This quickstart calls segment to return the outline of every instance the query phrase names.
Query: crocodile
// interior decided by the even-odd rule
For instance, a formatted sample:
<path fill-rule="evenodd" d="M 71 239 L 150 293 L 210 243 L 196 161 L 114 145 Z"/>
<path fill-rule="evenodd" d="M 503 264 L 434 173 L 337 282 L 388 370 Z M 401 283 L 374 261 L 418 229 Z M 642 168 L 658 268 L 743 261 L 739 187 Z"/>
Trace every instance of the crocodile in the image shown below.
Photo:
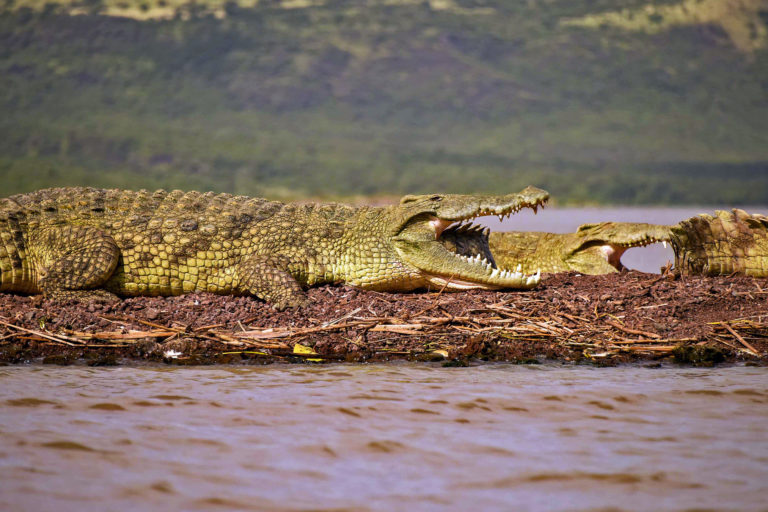
<path fill-rule="evenodd" d="M 655 243 L 670 243 L 675 255 L 674 271 L 684 275 L 720 275 L 741 274 L 756 277 L 768 277 L 768 217 L 734 208 L 731 212 L 718 210 L 715 215 L 701 214 L 671 226 L 641 223 L 606 222 L 581 225 L 575 233 L 560 234 L 541 232 L 490 232 L 487 228 L 469 225 L 462 226 L 460 234 L 446 233 L 440 240 L 450 250 L 466 255 L 482 254 L 487 260 L 506 266 L 517 266 L 517 271 L 528 272 L 532 268 L 548 273 L 574 271 L 586 274 L 607 274 L 625 269 L 620 258 L 626 250 Z"/>
<path fill-rule="evenodd" d="M 43 295 L 55 299 L 116 300 L 120 297 L 177 295 L 195 291 L 255 296 L 280 309 L 302 306 L 308 301 L 304 286 L 327 283 L 344 283 L 366 289 L 394 292 L 436 287 L 443 290 L 531 288 L 537 285 L 541 275 L 500 268 L 480 255 L 459 255 L 438 242 L 443 233 L 455 238 L 465 231 L 463 222 L 485 215 L 506 216 L 526 207 L 535 209 L 547 201 L 547 192 L 530 186 L 517 194 L 497 195 L 432 194 L 404 196 L 397 204 L 384 207 L 286 203 L 226 194 L 173 191 L 136 191 L 74 187 L 47 189 L 0 199 L 0 291 Z"/>
<path fill-rule="evenodd" d="M 739 208 L 731 211 L 717 210 L 714 215 L 702 214 L 681 222 L 671 228 L 671 244 L 675 253 L 675 269 L 683 274 L 723 275 L 740 274 L 756 277 L 768 277 L 768 217 L 758 214 L 750 214 Z"/>
<path fill-rule="evenodd" d="M 622 270 L 621 256 L 629 248 L 670 241 L 670 226 L 642 223 L 603 222 L 581 225 L 575 233 L 560 234 L 541 232 L 494 232 L 474 226 L 464 227 L 464 233 L 457 233 L 455 238 L 450 234 L 443 235 L 442 242 L 450 249 L 463 255 L 484 254 L 487 259 L 503 266 L 513 267 L 517 264 L 516 270 L 524 273 L 534 269 L 547 273 L 574 271 L 586 274 L 605 274 Z"/>

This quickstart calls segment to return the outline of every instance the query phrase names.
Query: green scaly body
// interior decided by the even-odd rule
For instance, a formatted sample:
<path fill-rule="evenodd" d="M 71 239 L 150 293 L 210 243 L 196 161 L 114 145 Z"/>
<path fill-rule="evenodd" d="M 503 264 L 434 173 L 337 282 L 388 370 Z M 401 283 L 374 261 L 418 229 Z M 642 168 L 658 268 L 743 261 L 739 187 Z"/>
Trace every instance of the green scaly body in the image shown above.
<path fill-rule="evenodd" d="M 681 222 L 671 228 L 671 241 L 675 254 L 675 267 L 683 274 L 723 275 L 740 274 L 756 277 L 768 277 L 768 217 L 757 214 L 750 214 L 738 208 L 731 211 L 716 211 L 714 216 L 703 214 Z"/>
<path fill-rule="evenodd" d="M 505 214 L 546 201 L 547 193 L 533 188 L 505 196 L 405 196 L 398 206 L 355 208 L 338 204 L 286 204 L 261 199 L 215 193 L 107 190 L 88 188 L 45 189 L 0 200 L 0 292 L 42 293 L 50 297 L 70 298 L 151 295 L 176 295 L 195 291 L 255 295 L 281 308 L 301 305 L 307 300 L 301 286 L 325 283 L 344 283 L 373 290 L 402 291 L 449 283 L 448 288 L 529 288 L 539 280 L 513 273 L 499 273 L 446 251 L 436 240 L 453 223 L 484 214 Z"/>

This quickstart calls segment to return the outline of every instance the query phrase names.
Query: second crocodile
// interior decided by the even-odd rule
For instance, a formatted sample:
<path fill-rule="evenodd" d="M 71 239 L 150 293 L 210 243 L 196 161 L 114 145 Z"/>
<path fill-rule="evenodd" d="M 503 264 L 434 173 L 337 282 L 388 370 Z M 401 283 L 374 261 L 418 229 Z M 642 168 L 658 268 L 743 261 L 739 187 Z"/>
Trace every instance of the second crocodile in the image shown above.
<path fill-rule="evenodd" d="M 573 271 L 585 274 L 605 274 L 619 271 L 625 268 L 620 259 L 626 250 L 656 243 L 670 243 L 675 255 L 674 272 L 692 275 L 722 275 L 739 274 L 757 277 L 768 277 L 768 217 L 735 209 L 731 211 L 716 211 L 715 215 L 701 214 L 671 226 L 642 223 L 608 222 L 581 225 L 574 233 L 561 234 L 542 232 L 494 232 L 475 226 L 463 226 L 460 233 L 446 233 L 440 240 L 451 250 L 466 255 L 483 254 L 488 260 L 526 272 L 536 269 L 546 273 L 555 273 Z"/>
<path fill-rule="evenodd" d="M 452 250 L 462 254 L 486 254 L 500 265 L 512 267 L 523 273 L 535 269 L 547 273 L 574 271 L 586 274 L 605 274 L 622 270 L 621 256 L 628 249 L 670 240 L 670 226 L 641 223 L 603 222 L 602 223 L 581 225 L 575 233 L 560 234 L 543 232 L 493 232 L 476 228 L 466 228 L 460 236 L 444 235 L 441 240 Z"/>

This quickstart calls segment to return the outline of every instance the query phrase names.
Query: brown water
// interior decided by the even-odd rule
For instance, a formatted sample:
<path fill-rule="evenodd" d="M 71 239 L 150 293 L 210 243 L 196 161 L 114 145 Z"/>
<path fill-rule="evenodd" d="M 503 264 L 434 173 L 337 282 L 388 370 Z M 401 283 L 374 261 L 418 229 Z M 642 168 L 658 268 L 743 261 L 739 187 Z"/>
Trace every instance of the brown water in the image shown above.
<path fill-rule="evenodd" d="M 665 510 L 768 510 L 768 369 L 744 367 L 697 369 L 627 367 L 604 369 L 581 367 L 492 365 L 468 368 L 400 364 L 383 366 L 348 365 L 191 368 L 139 367 L 100 369 L 77 367 L 0 367 L 0 511 L 204 510 Z"/>

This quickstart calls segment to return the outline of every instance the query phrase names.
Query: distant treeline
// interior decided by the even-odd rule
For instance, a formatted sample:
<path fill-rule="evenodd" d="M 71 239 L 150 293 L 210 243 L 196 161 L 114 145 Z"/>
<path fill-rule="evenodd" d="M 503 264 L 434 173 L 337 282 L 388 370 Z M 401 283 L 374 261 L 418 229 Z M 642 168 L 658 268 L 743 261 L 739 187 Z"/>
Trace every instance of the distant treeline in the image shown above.
<path fill-rule="evenodd" d="M 586 29 L 562 21 L 614 9 L 643 7 L 641 0 L 554 0 L 550 2 L 455 1 L 455 9 L 436 9 L 428 2 L 393 5 L 332 0 L 315 7 L 285 9 L 278 0 L 248 8 L 226 1 L 216 13 L 202 2 L 177 6 L 170 18 L 141 20 L 101 15 L 106 5 L 92 1 L 77 13 L 51 3 L 38 10 L 18 5 L 18 0 L 0 12 L 0 174 L 3 196 L 42 187 L 81 184 L 123 187 L 205 189 L 282 198 L 387 195 L 436 191 L 482 192 L 514 190 L 531 183 L 548 189 L 562 202 L 646 204 L 713 203 L 768 204 L 768 52 L 762 48 L 748 54 L 733 44 L 719 25 L 682 25 L 656 33 L 632 32 L 608 26 Z M 145 14 L 160 4 L 146 4 Z"/>

